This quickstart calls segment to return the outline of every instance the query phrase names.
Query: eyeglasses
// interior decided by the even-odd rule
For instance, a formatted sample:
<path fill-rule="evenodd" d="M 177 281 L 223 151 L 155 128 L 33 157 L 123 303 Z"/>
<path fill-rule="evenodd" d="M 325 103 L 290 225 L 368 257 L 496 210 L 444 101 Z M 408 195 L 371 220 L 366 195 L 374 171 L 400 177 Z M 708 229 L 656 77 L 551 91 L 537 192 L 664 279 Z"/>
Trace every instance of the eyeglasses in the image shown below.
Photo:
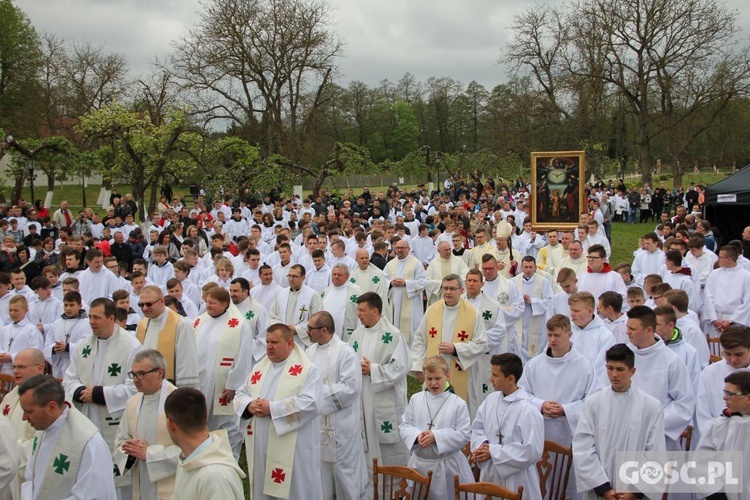
<path fill-rule="evenodd" d="M 325 327 L 321 327 L 307 326 L 306 329 L 307 333 L 308 332 L 316 330 L 319 330 Z"/>
<path fill-rule="evenodd" d="M 723 390 L 723 396 L 726 398 L 730 398 L 733 396 L 740 396 L 747 395 L 741 392 L 732 392 L 725 390 Z"/>
<path fill-rule="evenodd" d="M 40 364 L 32 364 L 28 365 L 12 365 L 12 369 L 15 370 L 25 370 L 26 368 L 40 366 Z"/>
<path fill-rule="evenodd" d="M 135 372 L 131 371 L 127 373 L 127 374 L 130 379 L 136 379 L 141 380 L 148 374 L 155 372 L 159 370 L 159 368 L 154 368 L 148 371 L 141 371 Z"/>
<path fill-rule="evenodd" d="M 602 259 L 602 257 L 594 256 L 587 256 L 586 259 L 589 260 L 598 260 Z"/>
<path fill-rule="evenodd" d="M 443 292 L 444 291 L 453 292 L 461 290 L 461 288 L 459 287 L 442 287 Z"/>
<path fill-rule="evenodd" d="M 159 300 L 148 302 L 139 302 L 137 303 L 138 307 L 142 309 L 145 308 L 149 308 L 153 306 L 155 304 L 161 301 L 163 299 L 159 299 Z"/>

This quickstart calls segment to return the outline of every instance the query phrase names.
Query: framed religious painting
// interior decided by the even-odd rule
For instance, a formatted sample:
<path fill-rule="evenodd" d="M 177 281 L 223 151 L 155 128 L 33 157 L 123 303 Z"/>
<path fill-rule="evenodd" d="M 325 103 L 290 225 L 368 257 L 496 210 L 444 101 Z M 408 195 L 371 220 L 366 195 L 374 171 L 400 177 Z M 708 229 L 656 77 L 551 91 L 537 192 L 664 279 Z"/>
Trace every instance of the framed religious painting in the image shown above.
<path fill-rule="evenodd" d="M 531 219 L 533 231 L 545 231 L 551 229 L 574 229 L 578 224 L 581 212 L 584 208 L 585 192 L 584 186 L 585 172 L 584 151 L 562 151 L 558 152 L 531 152 L 532 187 L 531 198 Z"/>

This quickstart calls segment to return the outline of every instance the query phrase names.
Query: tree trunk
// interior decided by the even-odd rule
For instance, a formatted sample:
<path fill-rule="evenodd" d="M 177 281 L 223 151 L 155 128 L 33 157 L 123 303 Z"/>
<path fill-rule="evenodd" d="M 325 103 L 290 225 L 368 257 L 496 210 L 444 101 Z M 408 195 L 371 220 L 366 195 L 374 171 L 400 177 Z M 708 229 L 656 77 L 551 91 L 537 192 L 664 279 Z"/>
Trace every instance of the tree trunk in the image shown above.
<path fill-rule="evenodd" d="M 640 137 L 638 143 L 640 165 L 642 173 L 642 182 L 652 184 L 652 170 L 650 160 L 650 140 L 648 128 L 648 119 L 646 111 L 642 110 L 639 114 L 639 133 Z"/>
<path fill-rule="evenodd" d="M 16 205 L 21 197 L 21 193 L 26 179 L 26 177 L 23 173 L 19 173 L 15 179 L 14 186 L 11 195 L 11 204 Z"/>

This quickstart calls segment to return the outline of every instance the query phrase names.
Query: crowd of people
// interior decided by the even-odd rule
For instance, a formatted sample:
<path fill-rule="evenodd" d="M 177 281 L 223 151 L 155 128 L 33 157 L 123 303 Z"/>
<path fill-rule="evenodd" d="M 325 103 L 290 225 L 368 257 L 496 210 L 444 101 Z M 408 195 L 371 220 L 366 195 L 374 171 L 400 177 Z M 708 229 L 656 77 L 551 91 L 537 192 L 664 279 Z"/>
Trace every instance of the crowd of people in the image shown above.
<path fill-rule="evenodd" d="M 656 451 L 689 449 L 750 452 L 750 226 L 739 240 L 725 242 L 700 212 L 703 188 L 691 185 L 687 192 L 598 180 L 586 186 L 585 206 L 576 225 L 536 232 L 531 221 L 534 201 L 528 181 L 495 179 L 475 173 L 429 194 L 422 186 L 408 193 L 392 185 L 386 191 L 285 197 L 276 191 L 260 198 L 228 190 L 213 202 L 196 190 L 191 207 L 169 191 L 142 224 L 131 196 L 114 193 L 103 217 L 87 207 L 74 214 L 65 200 L 51 213 L 39 203 L 0 208 L 0 372 L 12 375 L 15 386 L 0 402 L 0 498 L 244 498 L 242 480 L 247 473 L 251 498 L 370 499 L 373 461 L 433 472 L 430 499 L 452 498 L 454 474 L 463 482 L 487 481 L 515 490 L 524 487 L 524 498 L 543 498 L 537 467 L 547 440 L 572 449 L 574 465 L 565 495 L 571 498 L 634 498 L 636 494 L 617 489 L 616 451 Z M 643 223 L 643 234 L 627 262 L 612 262 L 612 223 Z M 407 378 L 417 379 L 424 389 L 407 398 Z M 239 464 L 243 445 L 247 462 Z"/>

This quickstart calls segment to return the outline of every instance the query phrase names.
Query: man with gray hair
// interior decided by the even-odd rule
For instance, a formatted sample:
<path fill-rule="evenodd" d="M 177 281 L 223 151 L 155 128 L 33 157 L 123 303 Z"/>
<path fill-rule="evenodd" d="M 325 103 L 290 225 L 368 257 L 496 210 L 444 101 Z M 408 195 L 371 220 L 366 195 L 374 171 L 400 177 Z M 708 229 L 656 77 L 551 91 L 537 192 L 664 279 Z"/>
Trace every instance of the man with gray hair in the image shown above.
<path fill-rule="evenodd" d="M 52 498 L 90 498 L 113 500 L 117 498 L 112 472 L 113 468 L 110 450 L 94 424 L 74 407 L 68 407 L 65 402 L 65 392 L 61 384 L 50 375 L 36 375 L 19 386 L 20 402 L 28 421 L 37 431 L 32 453 L 28 460 L 26 470 L 26 482 L 21 485 L 22 497 L 34 500 Z"/>
<path fill-rule="evenodd" d="M 360 324 L 357 317 L 357 298 L 364 292 L 361 288 L 349 280 L 350 272 L 347 264 L 339 263 L 334 265 L 331 271 L 331 278 L 332 284 L 322 292 L 323 310 L 331 314 L 335 325 L 335 334 L 345 342 L 348 342 L 352 333 Z"/>
<path fill-rule="evenodd" d="M 467 402 L 470 414 L 473 419 L 479 406 L 484 398 L 482 383 L 485 382 L 480 361 L 488 349 L 488 343 L 484 323 L 480 314 L 466 299 L 461 298 L 463 291 L 463 284 L 459 275 L 449 274 L 442 279 L 443 299 L 429 306 L 414 334 L 411 371 L 422 381 L 424 377 L 422 371 L 423 362 L 427 357 L 442 355 L 448 364 L 451 375 L 451 384 L 459 396 Z"/>
<path fill-rule="evenodd" d="M 166 397 L 177 388 L 165 379 L 167 365 L 165 358 L 158 350 L 147 349 L 135 354 L 131 370 L 128 375 L 133 381 L 138 393 L 129 399 L 119 425 L 116 437 L 113 455 L 115 464 L 121 475 L 132 474 L 133 498 L 168 498 L 172 495 L 180 450 L 172 441 L 167 430 L 164 404 Z"/>

